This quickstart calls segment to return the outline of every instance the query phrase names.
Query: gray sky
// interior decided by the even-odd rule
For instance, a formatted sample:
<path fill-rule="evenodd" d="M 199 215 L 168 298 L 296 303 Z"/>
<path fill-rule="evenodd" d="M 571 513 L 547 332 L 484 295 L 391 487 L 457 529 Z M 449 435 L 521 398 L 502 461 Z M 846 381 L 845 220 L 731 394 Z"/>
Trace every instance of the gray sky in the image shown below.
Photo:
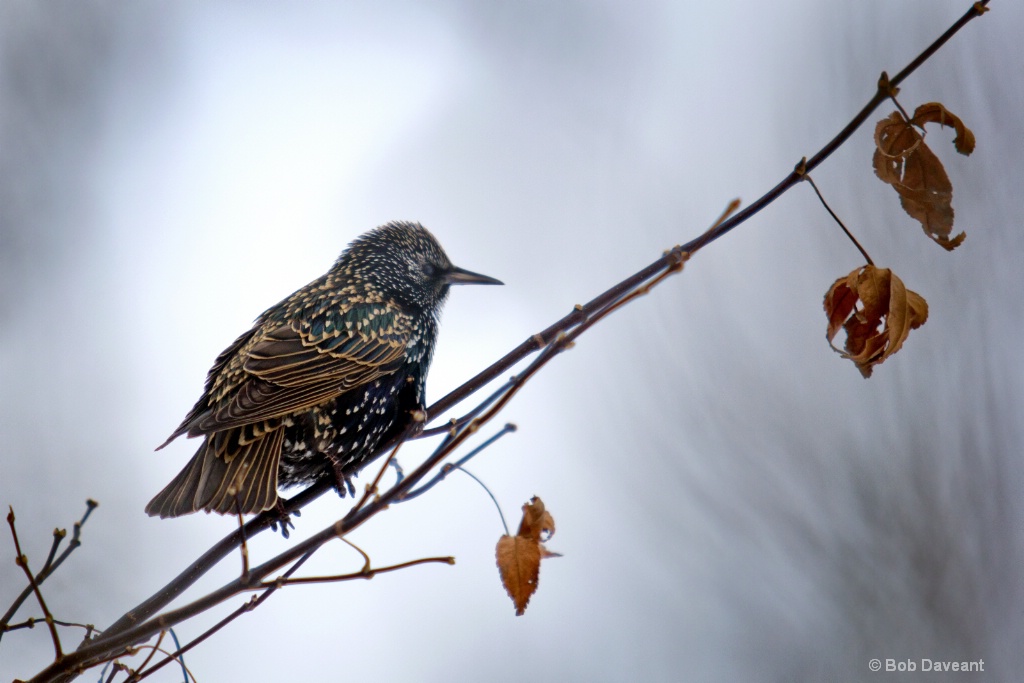
<path fill-rule="evenodd" d="M 0 4 L 0 487 L 0 504 L 14 506 L 24 549 L 38 566 L 55 526 L 70 526 L 90 496 L 102 503 L 85 530 L 85 543 L 45 588 L 58 617 L 104 626 L 162 585 L 235 523 L 205 514 L 165 522 L 146 517 L 142 507 L 183 465 L 197 444 L 184 441 L 152 454 L 191 406 L 214 357 L 265 308 L 324 271 L 350 239 L 388 219 L 420 220 L 436 234 L 456 264 L 501 278 L 507 286 L 453 291 L 427 391 L 434 400 L 532 334 L 708 225 L 734 196 L 750 203 L 835 134 L 871 94 L 881 69 L 895 73 L 967 9 L 967 1 L 633 3 L 57 3 L 8 0 Z M 968 241 L 952 255 L 931 244 L 872 172 L 870 123 L 813 176 L 872 255 L 930 301 L 931 318 L 868 382 L 826 346 L 821 298 L 833 280 L 858 266 L 858 255 L 803 186 L 701 254 L 680 274 L 590 332 L 524 390 L 503 416 L 521 428 L 472 464 L 513 521 L 532 494 L 544 498 L 559 528 L 527 615 L 516 618 L 492 559 L 501 523 L 484 491 L 458 475 L 423 498 L 394 508 L 352 536 L 380 564 L 451 553 L 457 565 L 420 567 L 364 582 L 286 590 L 191 653 L 187 661 L 201 681 L 262 680 L 855 680 L 869 677 L 868 659 L 986 660 L 987 680 L 1009 680 L 1022 670 L 1024 407 L 1021 198 L 1024 6 L 998 0 L 902 87 L 903 106 L 941 100 L 976 132 L 979 147 L 970 159 L 955 155 L 948 130 L 928 136 L 952 178 L 957 222 Z M 33 675 L 53 654 L 46 633 L 40 629 L 7 634 L 0 644 L 0 680 Z M 347 508 L 327 495 L 297 519 L 299 536 L 317 531 Z M 360 558 L 340 543 L 317 554 L 309 573 L 354 571 Z M 0 562 L 0 607 L 23 585 L 14 562 Z M 238 573 L 232 558 L 200 585 L 212 589 Z M 284 547 L 279 538 L 259 538 L 251 550 L 257 559 Z M 242 601 L 178 631 L 187 640 Z"/>

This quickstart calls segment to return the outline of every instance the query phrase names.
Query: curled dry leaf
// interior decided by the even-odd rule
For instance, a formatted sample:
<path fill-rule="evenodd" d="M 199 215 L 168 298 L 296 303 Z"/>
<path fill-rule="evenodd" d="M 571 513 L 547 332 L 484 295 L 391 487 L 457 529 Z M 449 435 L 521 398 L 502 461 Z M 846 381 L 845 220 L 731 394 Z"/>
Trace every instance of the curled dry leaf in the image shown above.
<path fill-rule="evenodd" d="M 523 505 L 523 515 L 517 536 L 503 535 L 498 542 L 496 550 L 497 563 L 503 585 L 515 604 L 517 615 L 522 615 L 538 584 L 540 561 L 545 558 L 558 556 L 559 554 L 548 551 L 541 541 L 546 540 L 554 534 L 555 528 L 553 517 L 546 510 L 542 501 L 536 496 L 528 503 Z"/>
<path fill-rule="evenodd" d="M 961 244 L 966 236 L 963 232 L 951 238 L 954 219 L 952 201 L 952 185 L 941 162 L 925 142 L 917 128 L 933 122 L 954 127 L 956 134 L 954 145 L 961 154 L 971 154 L 975 145 L 974 135 L 961 120 L 939 103 L 929 103 L 919 106 L 912 120 L 908 123 L 898 111 L 876 124 L 875 138 L 876 148 L 873 159 L 874 169 L 879 178 L 893 187 L 899 195 L 902 207 L 913 218 L 920 222 L 926 234 L 943 248 L 951 251 Z"/>
<path fill-rule="evenodd" d="M 958 152 L 965 155 L 970 155 L 974 150 L 976 141 L 973 132 L 965 126 L 961 119 L 947 110 L 941 103 L 933 102 L 920 105 L 916 110 L 911 123 L 921 128 L 927 123 L 937 123 L 941 126 L 950 126 L 954 128 L 956 133 L 953 143 Z"/>
<path fill-rule="evenodd" d="M 869 265 L 857 269 L 836 281 L 825 294 L 824 307 L 828 320 L 827 339 L 834 350 L 855 363 L 864 377 L 869 377 L 874 367 L 899 350 L 912 329 L 916 329 L 926 322 L 929 308 L 924 298 L 905 287 L 901 279 L 889 270 Z M 847 334 L 845 350 L 836 348 L 833 342 L 841 327 Z"/>

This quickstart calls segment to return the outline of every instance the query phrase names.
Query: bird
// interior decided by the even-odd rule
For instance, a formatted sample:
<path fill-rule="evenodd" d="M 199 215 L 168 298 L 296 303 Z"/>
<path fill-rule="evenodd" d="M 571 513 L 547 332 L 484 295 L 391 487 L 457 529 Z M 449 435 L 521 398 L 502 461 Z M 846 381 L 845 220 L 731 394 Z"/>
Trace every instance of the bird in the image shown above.
<path fill-rule="evenodd" d="M 277 489 L 309 484 L 330 476 L 342 496 L 351 478 L 376 455 L 377 449 L 424 416 L 426 378 L 436 344 L 441 310 L 452 284 L 504 284 L 499 280 L 454 266 L 435 237 L 418 222 L 396 221 L 379 226 L 352 241 L 327 272 L 263 312 L 254 323 L 217 357 L 208 373 L 202 395 L 178 427 L 157 451 L 181 436 L 204 439 L 187 466 L 145 507 L 149 515 L 167 519 L 201 511 L 225 514 L 253 514 L 279 506 Z"/>

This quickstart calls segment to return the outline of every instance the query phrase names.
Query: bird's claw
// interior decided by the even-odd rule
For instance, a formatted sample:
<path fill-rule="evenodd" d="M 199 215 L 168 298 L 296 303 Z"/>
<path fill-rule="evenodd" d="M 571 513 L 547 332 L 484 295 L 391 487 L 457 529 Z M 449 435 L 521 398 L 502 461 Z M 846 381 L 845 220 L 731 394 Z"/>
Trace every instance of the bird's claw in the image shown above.
<path fill-rule="evenodd" d="M 278 526 L 280 523 L 280 532 L 285 539 L 288 539 L 290 535 L 290 529 L 294 529 L 295 527 L 291 520 L 291 515 L 297 517 L 301 517 L 301 513 L 298 509 L 289 514 L 285 509 L 283 504 L 279 498 L 273 509 L 276 514 L 276 518 L 270 520 L 271 529 L 278 532 Z"/>

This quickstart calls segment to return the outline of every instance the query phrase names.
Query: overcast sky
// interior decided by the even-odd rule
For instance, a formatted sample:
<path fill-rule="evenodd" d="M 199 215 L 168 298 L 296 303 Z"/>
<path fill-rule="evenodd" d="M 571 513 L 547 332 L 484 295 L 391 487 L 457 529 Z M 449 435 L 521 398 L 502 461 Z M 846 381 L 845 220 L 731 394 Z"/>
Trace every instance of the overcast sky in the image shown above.
<path fill-rule="evenodd" d="M 153 454 L 196 400 L 212 359 L 266 308 L 326 270 L 351 238 L 390 219 L 418 220 L 433 231 L 457 265 L 501 278 L 505 288 L 456 288 L 447 305 L 427 392 L 436 399 L 535 332 L 708 226 L 735 196 L 749 204 L 830 139 L 872 95 L 880 71 L 897 72 L 969 7 L 967 0 L 564 3 L 39 2 L 2 0 L 0 18 L 0 505 L 14 507 L 24 550 L 38 569 L 55 526 L 70 527 L 90 496 L 102 503 L 85 528 L 84 544 L 43 588 L 57 618 L 105 626 L 146 597 L 235 525 L 216 515 L 154 521 L 142 511 L 198 446 L 186 439 Z M 455 555 L 455 567 L 430 565 L 362 582 L 286 589 L 197 649 L 186 661 L 200 680 L 784 681 L 886 679 L 868 670 L 868 660 L 985 660 L 986 680 L 1011 680 L 1024 671 L 1024 425 L 1021 179 L 1024 175 L 1024 5 L 995 0 L 990 13 L 971 23 L 902 87 L 901 105 L 941 100 L 977 133 L 977 151 L 968 159 L 955 154 L 948 129 L 928 134 L 952 179 L 957 226 L 968 238 L 952 255 L 931 243 L 872 172 L 869 122 L 813 176 L 878 265 L 892 268 L 930 303 L 930 320 L 868 381 L 826 345 L 822 295 L 861 258 L 803 186 L 694 258 L 683 272 L 585 335 L 523 390 L 502 416 L 520 427 L 469 467 L 491 488 L 512 524 L 531 495 L 542 496 L 559 524 L 530 609 L 519 618 L 498 582 L 492 549 L 503 529 L 492 502 L 469 477 L 454 476 L 426 496 L 386 512 L 352 537 L 380 565 L 433 555 Z M 31 676 L 53 657 L 45 629 L 6 634 L 0 644 L 0 680 Z M 298 538 L 343 515 L 346 502 L 328 494 L 296 520 Z M 310 574 L 355 571 L 361 558 L 339 542 L 307 564 Z M 24 583 L 13 561 L 0 560 L 0 612 Z M 213 589 L 238 574 L 232 557 L 199 585 Z M 257 561 L 284 547 L 281 538 L 259 538 L 250 550 Z M 242 601 L 177 630 L 187 640 Z M 9 538 L 0 532 L 0 557 L 15 557 Z M 169 667 L 154 679 L 181 680 Z M 18 614 L 40 616 L 31 601 Z"/>

